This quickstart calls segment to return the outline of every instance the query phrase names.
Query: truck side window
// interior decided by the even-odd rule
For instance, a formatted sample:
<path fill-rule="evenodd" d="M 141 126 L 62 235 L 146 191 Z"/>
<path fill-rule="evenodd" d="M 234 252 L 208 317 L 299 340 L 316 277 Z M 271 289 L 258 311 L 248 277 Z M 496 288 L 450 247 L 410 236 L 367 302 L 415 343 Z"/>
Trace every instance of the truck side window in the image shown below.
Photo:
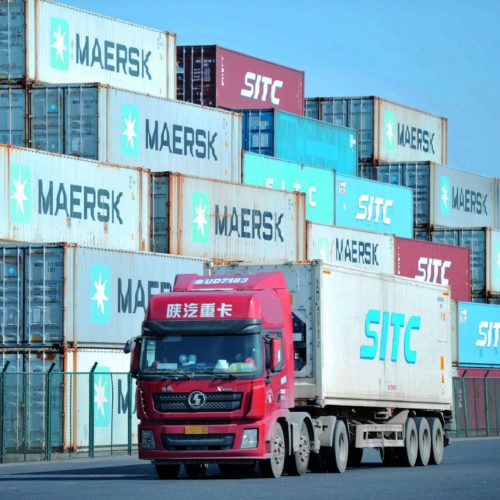
<path fill-rule="evenodd" d="M 275 373 L 279 373 L 283 369 L 284 361 L 284 354 L 283 347 L 282 332 L 263 332 L 268 336 L 272 338 L 279 338 L 281 347 L 280 352 L 280 358 L 281 362 L 278 368 Z M 270 343 L 265 341 L 265 349 L 266 367 L 266 371 L 270 371 L 270 362 L 271 358 L 270 351 Z"/>

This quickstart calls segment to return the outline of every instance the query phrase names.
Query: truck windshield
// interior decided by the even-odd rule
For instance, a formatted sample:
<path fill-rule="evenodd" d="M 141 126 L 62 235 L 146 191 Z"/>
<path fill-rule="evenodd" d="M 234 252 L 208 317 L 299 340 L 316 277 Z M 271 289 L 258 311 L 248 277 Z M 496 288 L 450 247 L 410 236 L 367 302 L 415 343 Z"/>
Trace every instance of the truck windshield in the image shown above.
<path fill-rule="evenodd" d="M 235 335 L 170 335 L 159 338 L 155 337 L 145 338 L 143 342 L 140 371 L 144 374 L 172 375 L 213 376 L 223 376 L 252 377 L 262 373 L 262 352 L 259 334 L 237 334 Z"/>

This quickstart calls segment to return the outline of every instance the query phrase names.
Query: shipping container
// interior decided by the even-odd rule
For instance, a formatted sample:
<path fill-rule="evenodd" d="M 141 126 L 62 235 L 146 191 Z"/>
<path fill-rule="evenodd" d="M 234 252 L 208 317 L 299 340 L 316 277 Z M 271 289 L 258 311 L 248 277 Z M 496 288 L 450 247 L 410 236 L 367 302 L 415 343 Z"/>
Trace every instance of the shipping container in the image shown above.
<path fill-rule="evenodd" d="M 57 86 L 33 87 L 30 91 L 30 143 L 32 147 L 58 153 L 81 156 L 106 162 L 147 168 L 153 171 L 173 171 L 198 176 L 241 182 L 241 116 L 237 113 L 152 97 L 98 85 L 67 85 Z"/>
<path fill-rule="evenodd" d="M 483 304 L 467 302 L 458 302 L 457 320 L 459 341 L 459 367 L 473 366 L 491 368 L 500 368 L 500 345 L 499 341 L 500 333 L 500 306 L 489 304 Z"/>
<path fill-rule="evenodd" d="M 319 224 L 307 222 L 307 260 L 321 259 L 326 262 L 334 264 L 347 265 L 378 272 L 393 274 L 395 253 L 394 237 L 390 235 Z"/>
<path fill-rule="evenodd" d="M 458 301 L 471 301 L 470 272 L 470 250 L 466 248 L 402 238 L 397 237 L 395 242 L 396 266 L 396 274 L 431 283 L 435 283 L 449 286 L 451 291 L 451 299 Z"/>
<path fill-rule="evenodd" d="M 152 231 L 151 248 L 155 251 L 167 251 L 172 254 L 187 255 L 225 261 L 229 260 L 248 261 L 303 260 L 305 256 L 305 195 L 301 193 L 292 193 L 239 184 L 192 177 L 175 174 L 155 174 L 153 180 L 151 209 L 153 219 L 151 223 Z"/>
<path fill-rule="evenodd" d="M 0 85 L 0 144 L 10 144 L 18 146 L 24 146 L 26 139 L 26 92 L 22 86 L 6 85 Z M 1 16 L 2 5 L 0 5 L 0 18 Z M 0 50 L 0 62 L 1 60 L 1 48 Z"/>
<path fill-rule="evenodd" d="M 149 172 L 139 169 L 120 167 L 72 157 L 52 154 L 33 150 L 0 145 L 0 196 L 3 203 L 0 218 L 0 239 L 5 240 L 44 243 L 67 241 L 83 245 L 122 250 L 140 251 L 149 249 Z"/>
<path fill-rule="evenodd" d="M 358 132 L 359 163 L 373 164 L 377 163 L 431 161 L 443 164 L 447 164 L 447 119 L 373 96 L 365 97 L 347 97 L 307 98 L 305 106 L 307 117 L 322 120 L 340 126 L 355 128 Z"/>
<path fill-rule="evenodd" d="M 295 357 L 302 362 L 296 365 L 295 399 L 301 401 L 321 401 L 321 405 L 378 407 L 443 408 L 451 409 L 451 383 L 450 298 L 446 288 L 440 285 L 421 283 L 406 278 L 342 266 L 334 266 L 315 261 L 307 263 L 284 263 L 273 265 L 239 264 L 213 267 L 213 274 L 253 274 L 260 271 L 283 272 L 292 300 Z"/>
<path fill-rule="evenodd" d="M 500 369 L 484 368 L 478 368 L 470 367 L 462 368 L 458 368 L 457 376 L 467 378 L 496 379 L 500 378 Z"/>
<path fill-rule="evenodd" d="M 500 296 L 500 231 L 494 230 L 487 230 L 487 291 L 489 295 L 495 295 Z"/>
<path fill-rule="evenodd" d="M 428 162 L 422 163 L 402 163 L 383 165 L 374 168 L 376 180 L 392 184 L 409 187 L 413 190 L 415 215 L 414 226 L 430 225 L 436 227 L 464 228 L 479 227 L 494 227 L 496 220 L 495 212 L 497 204 L 494 179 Z"/>
<path fill-rule="evenodd" d="M 257 109 L 274 108 L 300 115 L 304 115 L 304 72 L 300 71 L 214 45 L 203 46 L 177 46 L 177 99 L 184 101 L 211 107 L 223 107 L 233 109 Z"/>
<path fill-rule="evenodd" d="M 62 451 L 81 452 L 89 449 L 90 439 L 90 410 L 89 403 L 93 405 L 93 438 L 95 447 L 107 450 L 127 447 L 129 434 L 128 419 L 132 412 L 130 434 L 132 445 L 137 443 L 137 421 L 135 409 L 135 384 L 129 383 L 130 358 L 120 349 L 80 349 L 8 350 L 0 352 L 0 368 L 5 366 L 6 361 L 10 361 L 5 379 L 5 421 L 6 453 L 43 453 L 48 445 L 52 451 Z M 47 426 L 49 422 L 51 426 L 50 445 L 47 441 Z M 90 372 L 94 368 L 94 380 L 91 386 Z M 48 372 L 54 363 L 49 381 Z M 49 419 L 48 410 L 49 402 L 51 411 Z"/>
<path fill-rule="evenodd" d="M 176 98 L 176 38 L 174 34 L 145 27 L 45 0 L 10 0 L 0 4 L 0 81 L 13 80 L 53 84 L 98 82 L 163 98 Z"/>
<path fill-rule="evenodd" d="M 0 300 L 3 306 L 0 310 L 0 346 L 5 347 L 46 347 L 56 345 L 81 346 L 120 346 L 139 331 L 150 297 L 155 294 L 170 291 L 177 273 L 200 273 L 203 268 L 203 261 L 199 259 L 159 254 L 105 250 L 68 244 L 4 244 L 0 244 Z"/>
<path fill-rule="evenodd" d="M 332 169 L 345 174 L 357 175 L 356 131 L 349 128 L 336 126 L 278 110 L 268 109 L 266 110 L 242 110 L 242 117 L 243 138 L 242 143 L 244 150 L 305 164 Z"/>
<path fill-rule="evenodd" d="M 335 179 L 335 225 L 388 234 L 393 234 L 403 237 L 411 238 L 413 234 L 412 214 L 413 208 L 412 191 L 408 188 L 381 183 L 355 177 L 336 174 Z"/>
<path fill-rule="evenodd" d="M 277 189 L 304 192 L 306 196 L 306 217 L 309 221 L 326 224 L 334 224 L 334 172 L 330 170 L 288 161 L 244 151 L 243 156 L 243 183 Z"/>

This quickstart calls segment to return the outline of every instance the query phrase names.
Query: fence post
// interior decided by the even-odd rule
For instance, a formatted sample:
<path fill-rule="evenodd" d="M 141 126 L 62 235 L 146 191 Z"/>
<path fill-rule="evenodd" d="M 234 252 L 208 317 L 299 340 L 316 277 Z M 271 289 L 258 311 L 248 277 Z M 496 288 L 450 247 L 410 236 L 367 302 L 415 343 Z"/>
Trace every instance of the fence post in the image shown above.
<path fill-rule="evenodd" d="M 132 379 L 131 374 L 129 371 L 127 374 L 127 392 L 128 424 L 128 455 L 132 455 L 132 415 L 133 411 L 132 386 Z"/>
<path fill-rule="evenodd" d="M 4 426 L 5 418 L 5 398 L 6 376 L 6 372 L 9 365 L 10 361 L 7 360 L 4 366 L 0 375 L 1 379 L 0 408 L 0 463 L 5 463 L 5 430 Z"/>
<path fill-rule="evenodd" d="M 464 411 L 465 429 L 465 433 L 466 437 L 469 437 L 469 425 L 468 412 L 467 397 L 465 383 L 465 372 L 461 379 L 462 383 L 462 390 L 464 405 Z"/>
<path fill-rule="evenodd" d="M 489 411 L 488 390 L 488 378 L 489 370 L 487 370 L 483 378 L 484 394 L 485 407 L 486 427 L 486 435 L 489 436 L 490 432 L 490 424 Z"/>
<path fill-rule="evenodd" d="M 89 457 L 94 459 L 94 421 L 95 417 L 94 412 L 94 400 L 93 396 L 94 386 L 94 372 L 98 364 L 99 363 L 95 362 L 89 374 L 89 393 L 88 397 L 89 407 Z"/>
<path fill-rule="evenodd" d="M 45 397 L 46 405 L 45 411 L 46 419 L 46 440 L 45 459 L 50 462 L 51 458 L 52 445 L 51 438 L 51 424 L 52 420 L 51 403 L 51 399 L 52 379 L 51 374 L 56 365 L 53 361 L 46 375 L 47 379 L 46 386 L 46 399 Z"/>

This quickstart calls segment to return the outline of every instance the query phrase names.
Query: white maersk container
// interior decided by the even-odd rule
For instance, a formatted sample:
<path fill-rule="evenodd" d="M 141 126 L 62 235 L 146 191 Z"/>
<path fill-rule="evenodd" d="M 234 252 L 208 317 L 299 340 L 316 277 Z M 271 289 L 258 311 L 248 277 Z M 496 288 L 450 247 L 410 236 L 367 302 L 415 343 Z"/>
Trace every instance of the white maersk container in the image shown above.
<path fill-rule="evenodd" d="M 295 193 L 175 174 L 153 175 L 152 200 L 152 239 L 151 248 L 155 251 L 226 261 L 288 261 L 303 260 L 305 256 L 305 193 Z"/>
<path fill-rule="evenodd" d="M 328 263 L 352 266 L 368 270 L 390 274 L 394 274 L 395 260 L 395 253 L 394 236 L 390 235 L 334 226 L 312 223 L 307 221 L 307 260 L 320 259 Z"/>
<path fill-rule="evenodd" d="M 176 38 L 174 34 L 144 27 L 112 18 L 44 0 L 9 0 L 10 8 L 6 10 L 0 25 L 7 49 L 3 54 L 2 69 L 0 73 L 0 80 L 26 80 L 36 82 L 63 84 L 77 82 L 86 83 L 97 82 L 165 98 L 176 98 Z"/>
<path fill-rule="evenodd" d="M 299 364 L 296 368 L 296 400 L 315 401 L 322 406 L 413 408 L 452 411 L 451 346 L 451 313 L 449 292 L 447 288 L 400 277 L 368 272 L 364 270 L 323 264 L 319 260 L 308 263 L 269 265 L 247 265 L 217 266 L 212 269 L 215 274 L 249 274 L 261 271 L 283 271 L 291 295 L 294 318 L 294 345 Z"/>
<path fill-rule="evenodd" d="M 119 167 L 71 157 L 46 153 L 28 149 L 0 145 L 0 196 L 2 201 L 0 219 L 0 239 L 5 240 L 33 242 L 54 242 L 67 241 L 78 244 L 106 248 L 136 251 L 149 250 L 149 172 L 141 169 Z"/>

